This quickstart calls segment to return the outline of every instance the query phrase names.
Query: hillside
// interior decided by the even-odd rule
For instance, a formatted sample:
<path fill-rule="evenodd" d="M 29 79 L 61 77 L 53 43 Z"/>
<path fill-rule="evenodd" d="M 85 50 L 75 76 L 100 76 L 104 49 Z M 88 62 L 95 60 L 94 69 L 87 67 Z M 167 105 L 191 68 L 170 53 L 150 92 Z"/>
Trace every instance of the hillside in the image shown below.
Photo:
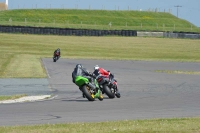
<path fill-rule="evenodd" d="M 115 30 L 119 29 L 134 30 L 143 30 L 166 31 L 176 31 L 199 32 L 199 28 L 189 22 L 185 20 L 179 19 L 171 14 L 170 13 L 158 12 L 136 11 L 119 11 L 97 10 L 78 10 L 70 9 L 72 10 L 58 9 L 51 9 L 53 10 L 48 9 L 42 10 L 44 9 L 27 9 L 21 10 L 14 10 L 0 11 L 0 25 L 21 25 L 41 27 L 54 27 L 69 28 L 100 29 L 110 29 Z"/>

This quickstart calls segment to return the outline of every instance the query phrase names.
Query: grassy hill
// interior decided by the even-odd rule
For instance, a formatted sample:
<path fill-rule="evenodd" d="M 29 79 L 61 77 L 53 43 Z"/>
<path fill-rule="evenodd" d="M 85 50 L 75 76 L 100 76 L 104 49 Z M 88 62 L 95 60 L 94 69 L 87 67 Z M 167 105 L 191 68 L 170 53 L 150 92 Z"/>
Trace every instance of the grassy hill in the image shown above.
<path fill-rule="evenodd" d="M 78 28 L 91 29 L 106 29 L 117 30 L 121 29 L 130 30 L 144 30 L 165 31 L 177 31 L 196 32 L 200 32 L 199 28 L 187 21 L 178 18 L 169 13 L 160 12 L 136 11 L 119 11 L 97 10 L 78 10 L 72 9 L 68 10 L 64 9 L 51 9 L 53 10 L 47 9 L 23 9 L 18 10 L 14 10 L 0 11 L 0 25 L 21 25 L 41 27 L 54 27 L 69 28 L 73 28 L 80 29 Z"/>

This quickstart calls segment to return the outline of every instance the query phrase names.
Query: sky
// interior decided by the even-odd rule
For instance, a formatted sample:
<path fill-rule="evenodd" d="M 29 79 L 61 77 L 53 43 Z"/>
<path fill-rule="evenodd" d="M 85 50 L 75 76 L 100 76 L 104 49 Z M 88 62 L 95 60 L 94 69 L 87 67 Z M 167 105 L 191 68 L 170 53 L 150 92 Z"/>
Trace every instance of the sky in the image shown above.
<path fill-rule="evenodd" d="M 169 12 L 169 11 L 175 16 L 177 16 L 182 19 L 186 20 L 199 27 L 200 27 L 200 0 L 8 0 L 8 8 L 11 9 L 16 9 L 31 8 L 29 9 L 36 8 L 50 8 L 81 9 L 95 9 L 99 10 L 103 9 L 108 10 L 140 10 L 144 11 L 149 10 L 156 10 L 164 12 L 164 11 Z M 4 2 L 6 0 L 0 0 L 0 2 Z M 176 6 L 181 6 L 177 8 Z M 177 13 L 178 10 L 178 15 Z"/>

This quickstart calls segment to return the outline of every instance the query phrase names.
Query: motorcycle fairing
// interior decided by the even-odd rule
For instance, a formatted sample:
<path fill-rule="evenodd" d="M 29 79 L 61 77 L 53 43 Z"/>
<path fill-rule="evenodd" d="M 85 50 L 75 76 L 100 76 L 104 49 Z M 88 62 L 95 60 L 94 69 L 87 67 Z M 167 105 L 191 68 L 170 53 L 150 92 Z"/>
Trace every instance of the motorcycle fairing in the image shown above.
<path fill-rule="evenodd" d="M 76 85 L 80 87 L 81 86 L 84 84 L 89 82 L 87 78 L 80 76 L 76 76 L 75 83 Z"/>

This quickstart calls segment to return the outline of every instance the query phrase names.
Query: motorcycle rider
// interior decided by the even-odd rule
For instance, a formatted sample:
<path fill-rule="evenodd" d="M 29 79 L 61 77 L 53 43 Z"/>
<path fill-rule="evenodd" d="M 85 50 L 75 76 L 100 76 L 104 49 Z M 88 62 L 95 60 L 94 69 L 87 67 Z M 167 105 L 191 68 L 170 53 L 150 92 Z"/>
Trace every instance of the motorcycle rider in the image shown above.
<path fill-rule="evenodd" d="M 90 72 L 80 64 L 77 64 L 76 67 L 75 67 L 73 72 L 72 73 L 72 82 L 75 83 L 76 76 L 81 76 L 87 78 L 91 83 L 93 79 L 92 77 L 96 76 Z M 85 99 L 84 93 L 83 96 Z"/>
<path fill-rule="evenodd" d="M 113 76 L 112 72 L 111 74 L 110 71 L 108 71 L 102 68 L 97 65 L 95 65 L 94 68 L 94 70 L 93 74 L 97 76 L 95 77 L 102 76 L 108 78 L 111 76 Z M 120 93 L 117 87 L 116 88 L 116 96 L 120 96 Z"/>
<path fill-rule="evenodd" d="M 60 49 L 60 48 L 56 49 L 54 52 L 54 56 L 57 56 L 59 60 L 61 54 Z"/>

